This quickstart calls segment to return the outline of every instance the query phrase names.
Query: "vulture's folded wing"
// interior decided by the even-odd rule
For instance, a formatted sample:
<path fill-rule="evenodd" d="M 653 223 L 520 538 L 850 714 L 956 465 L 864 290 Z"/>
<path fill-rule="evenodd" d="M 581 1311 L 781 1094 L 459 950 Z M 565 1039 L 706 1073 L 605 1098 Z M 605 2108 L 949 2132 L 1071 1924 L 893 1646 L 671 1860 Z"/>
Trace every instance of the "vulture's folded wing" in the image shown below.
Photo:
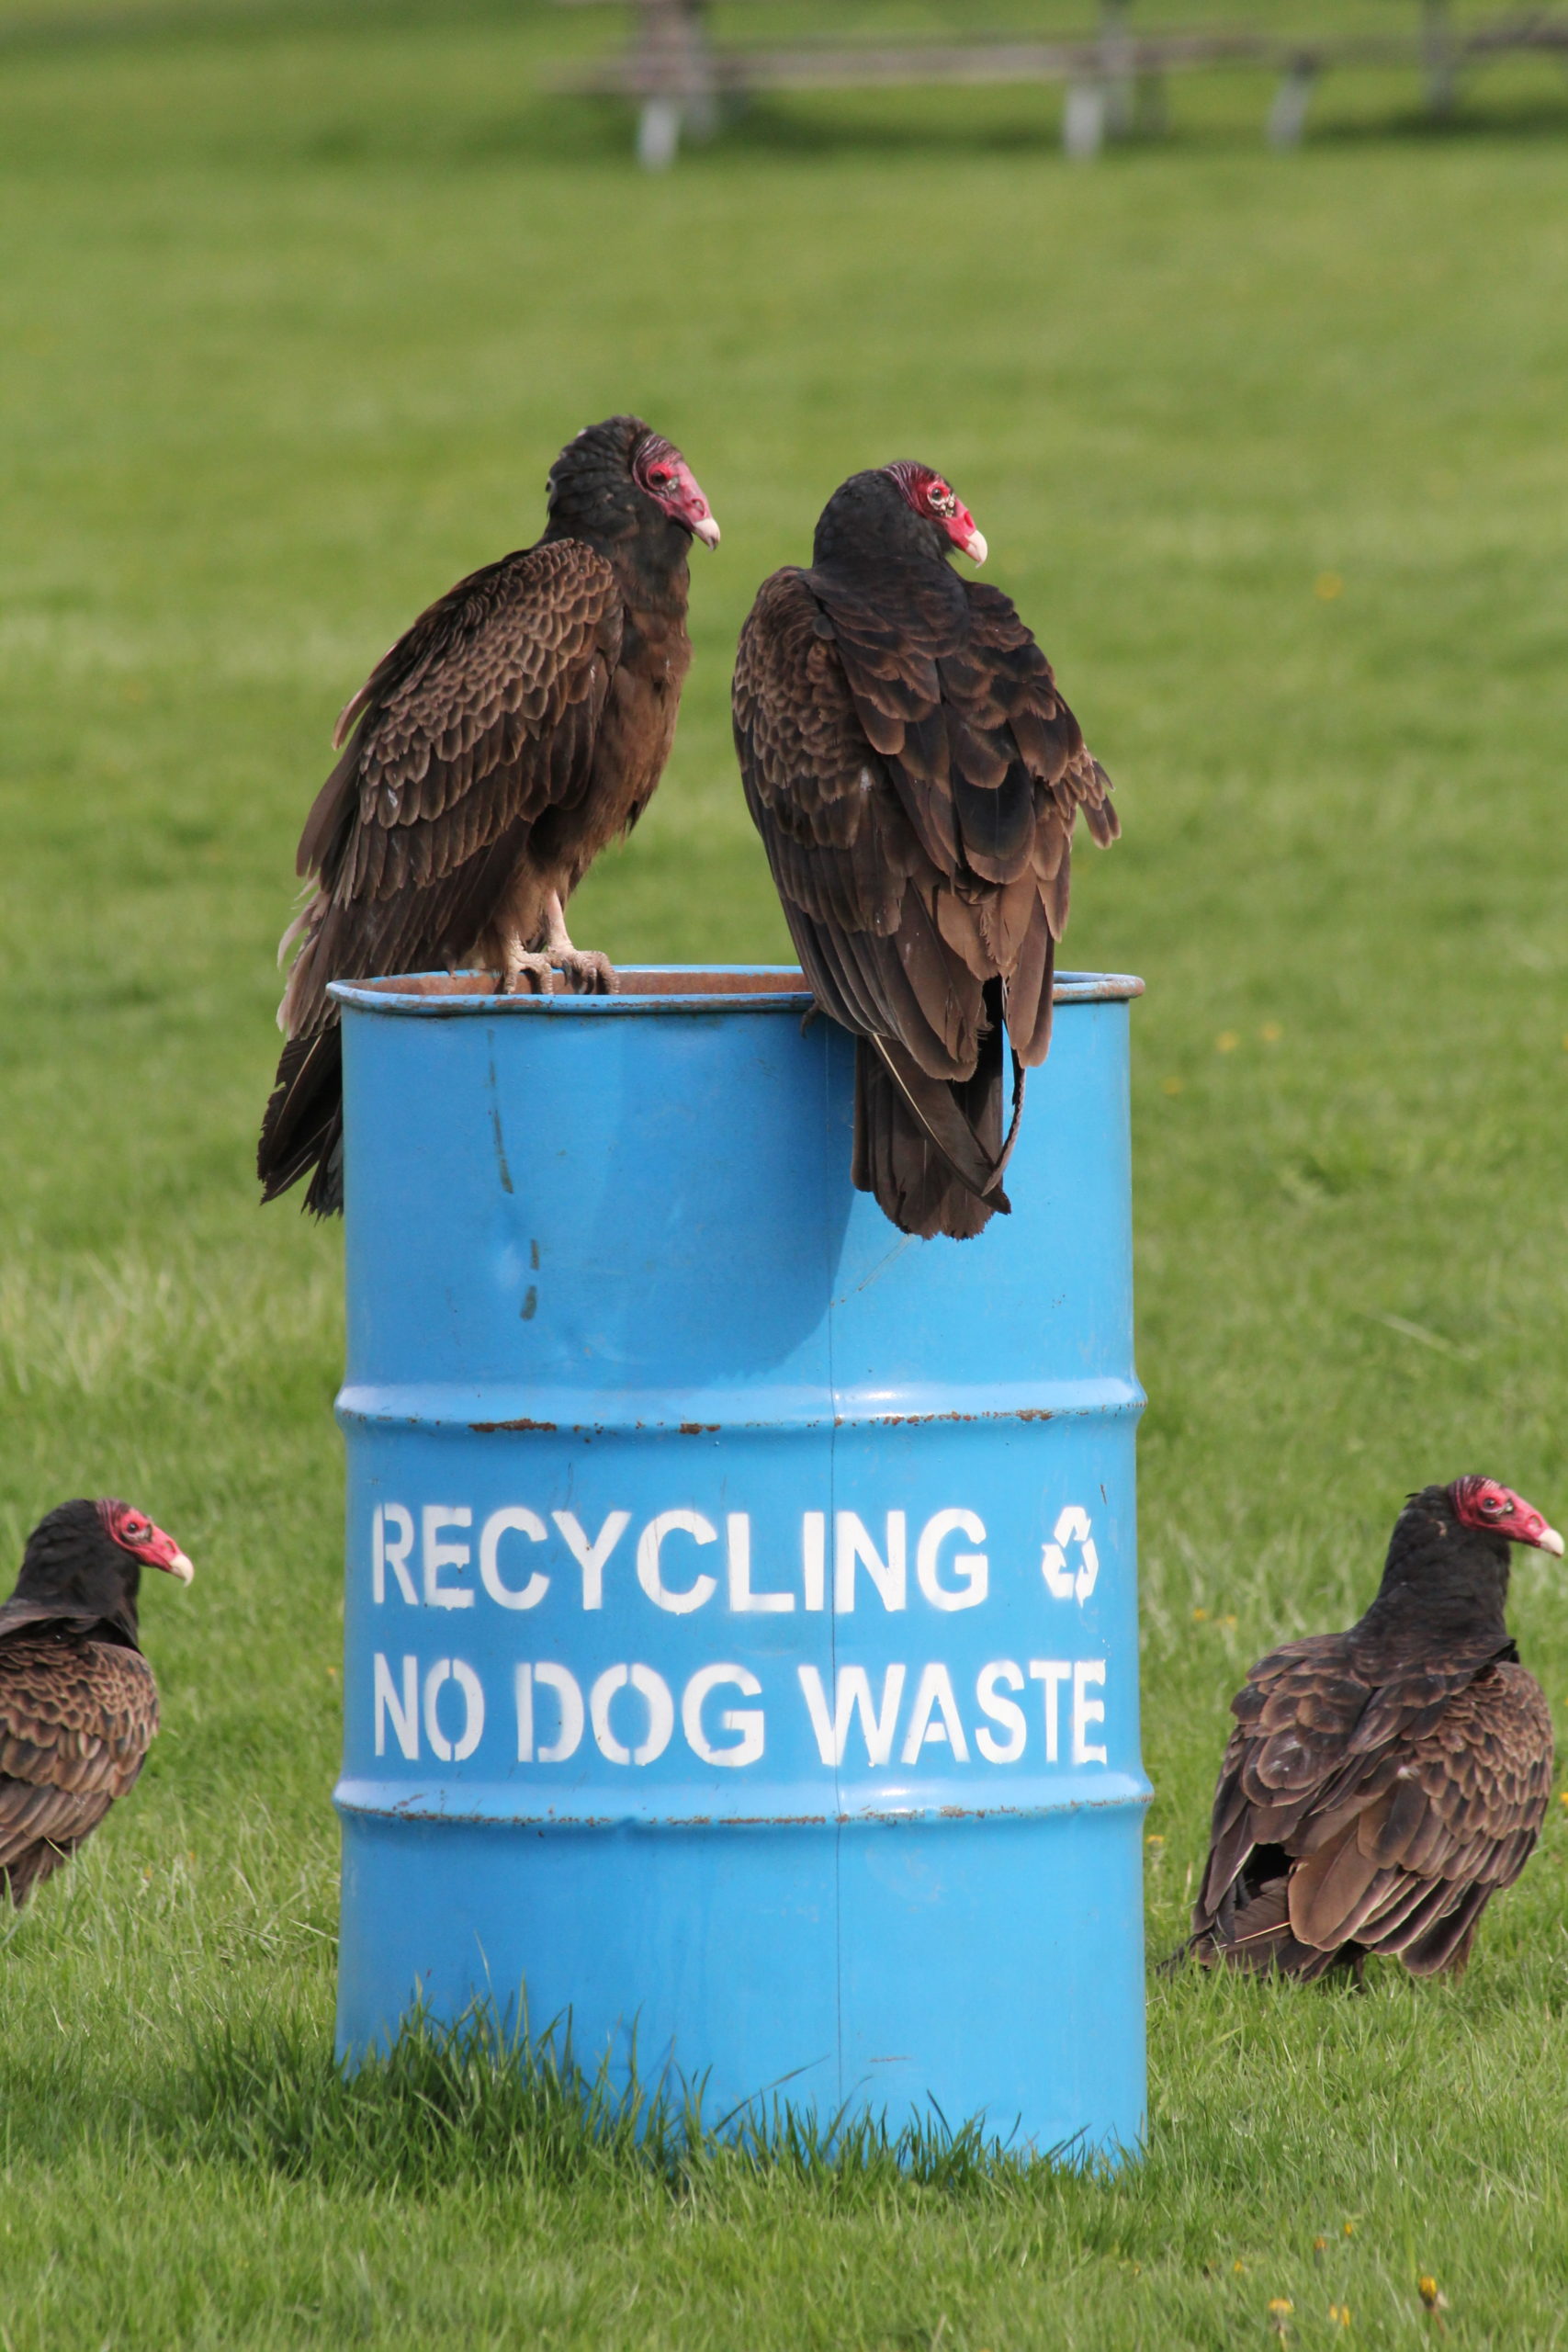
<path fill-rule="evenodd" d="M 81 1840 L 135 1781 L 158 1724 L 157 1686 L 141 1653 L 115 1644 L 84 1641 L 29 1625 L 0 1641 L 0 1870 L 9 1871 L 39 1840 L 66 1848 Z"/>
<path fill-rule="evenodd" d="M 1330 1635 L 1290 1645 L 1260 1662 L 1232 1705 L 1237 1717 L 1216 1787 L 1209 1860 L 1192 1918 L 1197 1937 L 1223 1923 L 1232 1892 L 1255 1849 L 1276 1849 L 1289 1860 L 1288 1929 L 1299 1944 L 1328 1952 L 1348 1942 L 1401 1954 L 1417 1973 L 1449 1964 L 1489 1894 L 1516 1877 L 1535 1843 L 1549 1795 L 1552 1752 L 1549 1711 L 1533 1678 L 1511 1662 L 1415 1670 L 1373 1687 L 1354 1672 L 1348 1636 Z"/>
<path fill-rule="evenodd" d="M 1457 1957 L 1490 1894 L 1516 1880 L 1536 1842 L 1550 1796 L 1553 1755 L 1550 1712 L 1535 1679 L 1517 1664 L 1499 1661 L 1445 1696 L 1420 1728 L 1404 1734 L 1393 1750 L 1369 1751 L 1359 1773 L 1350 1766 L 1313 1829 L 1289 1886 L 1290 1926 L 1299 1940 L 1326 1949 L 1352 1939 L 1371 1950 L 1400 1953 L 1415 1973 L 1434 1973 Z"/>
<path fill-rule="evenodd" d="M 1081 805 L 1098 838 L 1108 842 L 1117 831 L 1104 775 L 1087 750 L 1076 718 L 1056 689 L 1050 664 L 1009 599 L 998 590 L 960 584 L 943 571 L 928 585 L 912 583 L 895 621 L 883 613 L 873 592 L 855 593 L 835 579 L 822 604 L 853 712 L 926 861 L 931 879 L 919 896 L 948 957 L 979 981 L 1008 975 L 1007 1019 L 1015 1049 L 1026 1065 L 1043 1060 L 1049 1042 L 1055 949 L 1066 922 L 1072 824 Z"/>
<path fill-rule="evenodd" d="M 1287 1846 L 1344 1764 L 1346 1746 L 1373 1693 L 1370 1686 L 1354 1676 L 1344 1635 L 1314 1636 L 1282 1646 L 1256 1664 L 1231 1707 L 1237 1719 L 1225 1750 L 1213 1806 L 1210 1855 L 1193 1916 L 1194 1931 L 1201 1934 L 1213 1926 L 1255 1847 Z"/>
<path fill-rule="evenodd" d="M 835 626 L 801 571 L 786 569 L 765 581 L 740 638 L 733 686 L 735 740 L 749 808 L 760 831 L 802 966 L 823 1008 L 859 1035 L 897 1041 L 932 1079 L 964 1079 L 974 1070 L 983 1014 L 983 980 L 945 941 L 936 913 L 941 877 L 890 780 L 888 763 L 870 740 L 846 678 Z"/>
<path fill-rule="evenodd" d="M 286 1025 L 294 1035 L 320 1023 L 327 979 L 417 968 L 443 959 L 451 942 L 471 940 L 493 917 L 530 825 L 550 808 L 573 806 L 590 786 L 596 734 L 622 645 L 621 594 L 611 564 L 581 542 L 562 539 L 510 556 L 471 575 L 428 609 L 389 652 L 340 717 L 336 741 L 353 729 L 345 752 L 313 805 L 299 846 L 299 871 L 320 874 L 321 895 L 306 919 L 307 937 L 286 998 Z"/>

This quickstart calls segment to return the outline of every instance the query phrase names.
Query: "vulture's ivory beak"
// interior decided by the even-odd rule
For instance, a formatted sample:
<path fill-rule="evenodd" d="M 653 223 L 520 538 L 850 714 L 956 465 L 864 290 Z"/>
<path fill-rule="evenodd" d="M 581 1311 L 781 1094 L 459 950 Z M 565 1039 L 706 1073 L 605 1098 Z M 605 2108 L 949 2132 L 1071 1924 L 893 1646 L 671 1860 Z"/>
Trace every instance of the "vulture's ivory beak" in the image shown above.
<path fill-rule="evenodd" d="M 705 545 L 711 549 L 716 549 L 720 542 L 721 534 L 716 521 L 710 514 L 693 523 L 691 526 L 694 536 L 702 540 Z"/>
<path fill-rule="evenodd" d="M 986 537 L 978 528 L 975 528 L 964 545 L 963 551 L 979 567 L 986 562 L 988 552 L 988 547 Z"/>
<path fill-rule="evenodd" d="M 1559 1557 L 1563 1556 L 1565 1549 L 1564 1539 L 1562 1533 L 1553 1527 L 1546 1526 L 1535 1540 L 1537 1548 L 1541 1548 Z"/>

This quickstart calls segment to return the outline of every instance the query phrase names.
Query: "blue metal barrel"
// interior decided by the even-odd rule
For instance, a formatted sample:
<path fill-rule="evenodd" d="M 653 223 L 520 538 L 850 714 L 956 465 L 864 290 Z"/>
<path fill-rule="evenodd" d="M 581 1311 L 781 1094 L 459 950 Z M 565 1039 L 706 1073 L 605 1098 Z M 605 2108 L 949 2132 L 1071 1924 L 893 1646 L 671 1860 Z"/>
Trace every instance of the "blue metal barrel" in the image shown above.
<path fill-rule="evenodd" d="M 414 2002 L 453 2018 L 478 1996 L 537 2031 L 569 2018 L 577 2059 L 650 2084 L 702 2083 L 710 2120 L 772 2104 L 966 2120 L 1034 2148 L 1128 2149 L 1145 2115 L 1138 1698 L 1127 1063 L 1129 978 L 1063 977 L 1050 1062 L 1034 1075 L 1008 1187 L 1015 1209 L 969 1242 L 904 1238 L 850 1184 L 853 1042 L 807 1008 L 792 970 L 627 971 L 617 997 L 492 997 L 475 975 L 335 987 L 344 1032 L 348 1372 L 338 1407 L 349 1450 L 340 2047 L 353 2052 L 389 2036 Z"/>

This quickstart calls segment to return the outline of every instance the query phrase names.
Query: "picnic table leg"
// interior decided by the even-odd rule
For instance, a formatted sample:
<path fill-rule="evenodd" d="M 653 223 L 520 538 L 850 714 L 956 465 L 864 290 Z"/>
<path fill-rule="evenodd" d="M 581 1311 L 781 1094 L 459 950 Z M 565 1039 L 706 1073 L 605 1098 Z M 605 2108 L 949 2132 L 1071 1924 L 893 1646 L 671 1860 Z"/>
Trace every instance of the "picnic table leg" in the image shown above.
<path fill-rule="evenodd" d="M 1170 125 L 1168 80 L 1163 73 L 1148 72 L 1138 77 L 1135 93 L 1134 128 L 1142 137 L 1163 138 L 1169 132 Z"/>
<path fill-rule="evenodd" d="M 1422 0 L 1422 51 L 1427 111 L 1439 119 L 1453 113 L 1457 94 L 1457 54 L 1448 0 Z"/>
<path fill-rule="evenodd" d="M 646 99 L 639 112 L 637 138 L 637 158 L 644 169 L 653 171 L 667 169 L 674 161 L 678 153 L 681 125 L 681 107 L 678 100 L 663 97 Z"/>
<path fill-rule="evenodd" d="M 1135 60 L 1130 19 L 1131 0 L 1100 0 L 1100 78 L 1103 98 L 1105 137 L 1126 138 L 1133 130 L 1135 95 Z"/>
<path fill-rule="evenodd" d="M 637 161 L 648 170 L 663 170 L 675 161 L 682 130 L 700 139 L 712 138 L 717 127 L 716 83 L 704 18 L 705 0 L 638 0 L 638 22 L 636 55 L 645 96 L 639 116 L 637 143 Z"/>
<path fill-rule="evenodd" d="M 1319 71 L 1314 59 L 1303 57 L 1294 61 L 1280 84 L 1269 115 L 1266 130 L 1268 143 L 1276 150 L 1292 149 L 1301 143 L 1310 102 Z"/>
<path fill-rule="evenodd" d="M 1091 161 L 1101 152 L 1106 133 L 1106 91 L 1101 80 L 1078 80 L 1068 83 L 1063 119 L 1063 146 L 1065 154 L 1073 161 Z"/>

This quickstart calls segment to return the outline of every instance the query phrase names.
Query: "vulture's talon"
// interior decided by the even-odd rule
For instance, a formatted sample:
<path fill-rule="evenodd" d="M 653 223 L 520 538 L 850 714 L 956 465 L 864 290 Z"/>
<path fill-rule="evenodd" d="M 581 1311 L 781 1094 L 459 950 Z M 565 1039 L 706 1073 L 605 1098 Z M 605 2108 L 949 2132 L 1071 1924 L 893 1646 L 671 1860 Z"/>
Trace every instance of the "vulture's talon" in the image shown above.
<path fill-rule="evenodd" d="M 526 993 L 547 995 L 553 993 L 553 970 L 549 954 L 524 953 L 509 959 L 499 974 L 497 993 L 503 996 L 514 992 L 519 982 L 526 982 Z"/>
<path fill-rule="evenodd" d="M 601 952 L 565 948 L 557 951 L 557 962 L 570 989 L 576 993 L 606 995 L 617 993 L 619 989 L 618 975 L 609 957 Z"/>

